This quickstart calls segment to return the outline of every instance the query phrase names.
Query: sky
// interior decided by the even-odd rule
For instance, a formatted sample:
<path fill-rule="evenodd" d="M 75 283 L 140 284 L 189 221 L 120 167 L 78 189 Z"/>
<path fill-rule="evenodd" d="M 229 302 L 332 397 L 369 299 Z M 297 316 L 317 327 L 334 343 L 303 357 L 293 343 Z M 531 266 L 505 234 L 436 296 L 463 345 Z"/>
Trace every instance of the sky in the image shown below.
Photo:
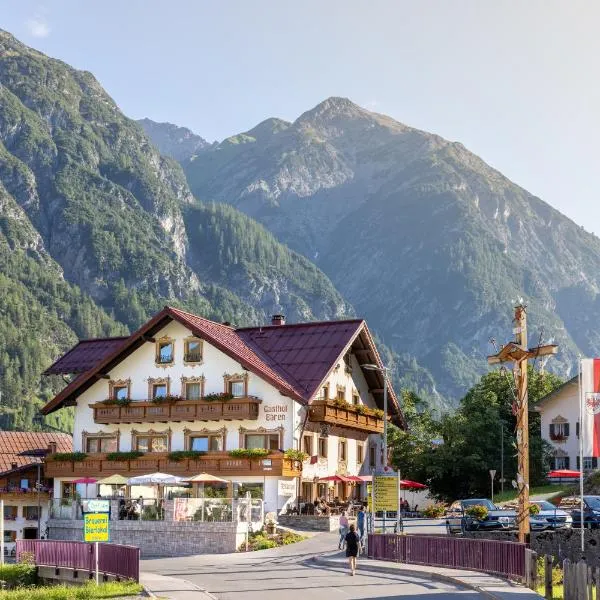
<path fill-rule="evenodd" d="M 589 0 L 385 0 L 250 0 L 213 2 L 198 0 L 104 0 L 100 1 L 54 0 L 43 3 L 26 0 L 2 0 L 0 26 L 28 45 L 79 68 L 91 71 L 129 117 L 171 122 L 188 127 L 211 142 L 247 130 L 270 116 L 293 120 L 329 96 L 343 96 L 371 110 L 387 114 L 404 123 L 458 141 L 520 185 L 590 230 L 600 235 L 600 205 L 595 177 L 600 173 L 598 142 L 600 138 L 600 34 L 600 2 Z"/>

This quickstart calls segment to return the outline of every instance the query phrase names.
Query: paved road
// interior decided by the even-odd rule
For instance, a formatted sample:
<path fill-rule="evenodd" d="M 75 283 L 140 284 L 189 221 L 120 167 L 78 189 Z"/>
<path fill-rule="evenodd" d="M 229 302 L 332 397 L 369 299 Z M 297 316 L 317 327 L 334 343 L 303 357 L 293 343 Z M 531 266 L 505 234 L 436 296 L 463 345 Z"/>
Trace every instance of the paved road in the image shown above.
<path fill-rule="evenodd" d="M 323 534 L 297 544 L 282 548 L 246 554 L 210 555 L 171 559 L 143 560 L 140 569 L 191 581 L 221 600 L 334 600 L 377 598 L 381 599 L 404 598 L 459 600 L 478 600 L 482 597 L 477 592 L 414 576 L 360 572 L 360 560 L 357 575 L 352 578 L 346 569 L 313 565 L 304 562 L 317 553 L 332 550 L 337 542 L 335 535 Z"/>

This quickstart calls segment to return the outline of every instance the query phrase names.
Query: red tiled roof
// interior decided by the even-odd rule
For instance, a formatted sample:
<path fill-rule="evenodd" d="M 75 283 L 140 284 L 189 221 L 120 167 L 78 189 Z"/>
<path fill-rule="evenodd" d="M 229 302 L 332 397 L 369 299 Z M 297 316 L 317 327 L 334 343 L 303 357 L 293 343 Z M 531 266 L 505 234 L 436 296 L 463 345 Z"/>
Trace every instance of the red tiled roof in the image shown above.
<path fill-rule="evenodd" d="M 319 389 L 321 384 L 351 345 L 360 338 L 360 347 L 370 355 L 368 361 L 382 364 L 365 322 L 361 319 L 234 329 L 230 326 L 214 322 L 173 307 L 166 307 L 128 338 L 111 338 L 120 342 L 114 343 L 113 350 L 98 357 L 96 364 L 80 375 L 41 410 L 47 414 L 74 400 L 81 393 L 96 381 L 95 374 L 106 373 L 125 357 L 172 320 L 178 321 L 196 335 L 204 339 L 240 363 L 242 367 L 256 374 L 270 383 L 283 394 L 307 404 Z M 56 367 L 71 354 L 68 364 L 83 365 L 88 357 L 77 352 L 86 352 L 84 343 L 80 343 L 46 371 L 56 372 Z M 383 387 L 383 379 L 378 383 L 379 373 L 369 372 L 367 376 L 373 383 L 372 388 Z M 394 392 L 390 389 L 390 402 L 399 416 L 400 412 Z"/>
<path fill-rule="evenodd" d="M 43 462 L 41 458 L 19 456 L 20 453 L 41 450 L 47 450 L 50 442 L 56 442 L 57 446 L 57 452 L 72 452 L 72 438 L 69 434 L 57 433 L 31 432 L 8 432 L 4 431 L 0 433 L 0 475 L 22 468 L 26 466 Z"/>
<path fill-rule="evenodd" d="M 70 374 L 86 372 L 95 366 L 103 359 L 124 343 L 128 336 L 110 338 L 82 340 L 72 348 L 45 371 L 44 374 Z"/>

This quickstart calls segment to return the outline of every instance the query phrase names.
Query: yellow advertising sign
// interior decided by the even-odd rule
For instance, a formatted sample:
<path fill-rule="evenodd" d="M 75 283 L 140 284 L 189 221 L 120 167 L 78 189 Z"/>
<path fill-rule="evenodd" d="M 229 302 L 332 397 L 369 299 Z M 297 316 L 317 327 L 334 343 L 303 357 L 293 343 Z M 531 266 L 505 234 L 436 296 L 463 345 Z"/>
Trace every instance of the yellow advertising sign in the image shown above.
<path fill-rule="evenodd" d="M 84 542 L 109 542 L 109 517 L 108 513 L 89 513 L 84 515 Z"/>
<path fill-rule="evenodd" d="M 375 500 L 375 512 L 382 511 L 398 511 L 398 481 L 397 477 L 391 476 L 375 476 L 373 480 Z M 371 503 L 372 497 L 371 490 L 371 486 L 368 486 L 368 510 L 372 511 Z"/>

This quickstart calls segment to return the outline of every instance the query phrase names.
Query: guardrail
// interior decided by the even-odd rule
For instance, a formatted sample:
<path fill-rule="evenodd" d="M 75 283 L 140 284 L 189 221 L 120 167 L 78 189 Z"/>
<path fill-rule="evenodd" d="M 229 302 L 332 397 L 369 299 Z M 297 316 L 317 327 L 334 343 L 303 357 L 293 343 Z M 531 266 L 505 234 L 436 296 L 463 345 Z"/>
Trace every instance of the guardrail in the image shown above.
<path fill-rule="evenodd" d="M 47 566 L 57 568 L 69 568 L 77 570 L 95 571 L 95 563 L 94 544 L 72 541 L 36 540 L 16 540 L 16 557 L 17 563 L 23 553 L 29 553 L 33 555 L 36 566 Z M 98 569 L 100 573 L 133 580 L 139 582 L 139 567 L 140 549 L 136 547 L 109 543 L 99 543 L 98 548 Z"/>
<path fill-rule="evenodd" d="M 523 580 L 527 579 L 526 558 L 526 544 L 474 539 L 453 538 L 449 536 L 377 534 L 370 533 L 368 537 L 368 554 L 369 558 L 414 564 L 454 568 L 462 568 L 490 573 L 513 579 Z"/>

